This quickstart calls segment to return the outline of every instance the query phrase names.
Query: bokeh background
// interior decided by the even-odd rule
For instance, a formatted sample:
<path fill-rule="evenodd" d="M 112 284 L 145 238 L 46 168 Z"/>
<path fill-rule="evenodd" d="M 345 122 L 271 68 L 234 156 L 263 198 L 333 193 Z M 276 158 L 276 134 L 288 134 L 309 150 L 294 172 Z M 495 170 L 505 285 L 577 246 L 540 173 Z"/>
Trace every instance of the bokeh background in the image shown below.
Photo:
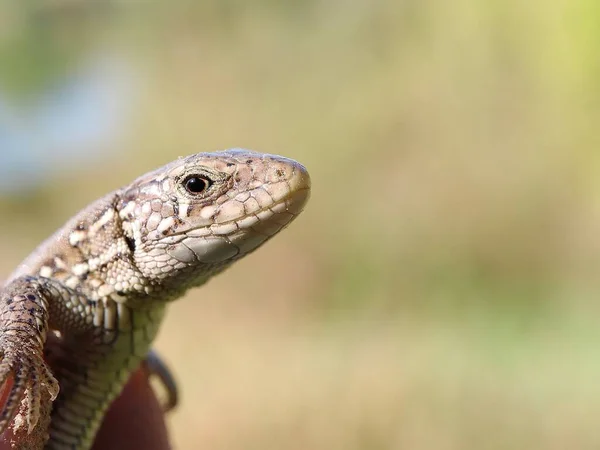
<path fill-rule="evenodd" d="M 167 419 L 176 449 L 447 450 L 600 448 L 600 376 L 600 175 L 599 133 L 600 113 L 600 6 L 592 0 L 453 0 L 320 0 L 104 1 L 38 1 L 0 2 L 0 273 L 6 277 L 24 256 L 79 208 L 142 173 L 182 155 L 237 146 L 286 155 L 305 163 L 313 177 L 313 196 L 305 213 L 283 234 L 215 280 L 172 305 L 156 346 L 177 374 L 183 395 L 181 407 Z"/>

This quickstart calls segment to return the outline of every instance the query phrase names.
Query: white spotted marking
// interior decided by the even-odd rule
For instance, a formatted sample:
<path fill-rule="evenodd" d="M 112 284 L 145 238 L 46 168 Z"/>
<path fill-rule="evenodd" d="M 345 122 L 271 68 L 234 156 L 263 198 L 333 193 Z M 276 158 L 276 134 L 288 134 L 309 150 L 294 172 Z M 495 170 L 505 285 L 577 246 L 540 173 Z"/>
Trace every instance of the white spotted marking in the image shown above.
<path fill-rule="evenodd" d="M 190 204 L 186 203 L 180 203 L 179 206 L 179 216 L 182 218 L 187 218 L 189 214 L 189 210 Z"/>
<path fill-rule="evenodd" d="M 54 258 L 54 263 L 57 268 L 63 270 L 67 270 L 68 268 L 67 264 L 61 259 L 57 257 Z"/>
<path fill-rule="evenodd" d="M 110 208 L 106 210 L 106 211 L 100 218 L 100 219 L 90 226 L 89 232 L 93 235 L 97 233 L 102 227 L 110 222 L 114 219 L 115 213 L 114 209 Z"/>
<path fill-rule="evenodd" d="M 76 277 L 69 277 L 64 283 L 68 288 L 73 289 L 77 288 L 80 282 L 78 278 Z"/>
<path fill-rule="evenodd" d="M 74 247 L 86 238 L 87 233 L 84 231 L 73 231 L 69 236 L 69 241 L 70 245 Z"/>
<path fill-rule="evenodd" d="M 51 267 L 47 266 L 42 266 L 40 269 L 39 273 L 41 277 L 49 278 L 53 276 L 53 270 Z"/>
<path fill-rule="evenodd" d="M 136 207 L 136 203 L 132 201 L 131 201 L 127 203 L 127 205 L 121 210 L 120 215 L 120 217 L 124 219 L 129 217 L 129 216 L 133 214 Z"/>
<path fill-rule="evenodd" d="M 173 217 L 169 217 L 161 221 L 157 229 L 157 233 L 164 234 L 174 226 L 176 222 L 174 218 Z"/>
<path fill-rule="evenodd" d="M 73 274 L 77 276 L 81 276 L 87 274 L 89 271 L 89 265 L 86 263 L 81 263 L 73 266 L 72 271 Z"/>

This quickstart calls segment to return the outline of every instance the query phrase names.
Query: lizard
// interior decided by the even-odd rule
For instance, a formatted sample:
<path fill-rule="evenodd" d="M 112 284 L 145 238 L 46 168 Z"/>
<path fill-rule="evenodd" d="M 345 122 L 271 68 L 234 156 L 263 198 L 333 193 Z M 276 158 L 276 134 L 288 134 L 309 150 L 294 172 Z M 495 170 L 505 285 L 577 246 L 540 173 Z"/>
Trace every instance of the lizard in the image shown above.
<path fill-rule="evenodd" d="M 310 197 L 311 179 L 305 167 L 292 159 L 240 149 L 232 149 L 213 153 L 197 153 L 170 163 L 101 198 L 78 213 L 20 264 L 0 290 L 0 386 L 5 386 L 7 400 L 0 407 L 0 434 L 20 415 L 27 434 L 42 425 L 44 405 L 50 403 L 52 411 L 41 443 L 32 446 L 49 450 L 85 450 L 90 448 L 107 409 L 120 392 L 132 372 L 145 360 L 169 302 L 181 297 L 188 289 L 201 285 L 259 247 L 284 228 L 300 214 Z"/>

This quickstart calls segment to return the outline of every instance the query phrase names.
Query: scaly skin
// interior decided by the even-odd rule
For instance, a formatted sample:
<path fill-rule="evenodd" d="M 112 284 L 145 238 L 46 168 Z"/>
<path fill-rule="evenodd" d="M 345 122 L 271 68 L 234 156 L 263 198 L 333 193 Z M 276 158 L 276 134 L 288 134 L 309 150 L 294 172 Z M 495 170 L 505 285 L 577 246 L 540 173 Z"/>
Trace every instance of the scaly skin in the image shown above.
<path fill-rule="evenodd" d="M 178 160 L 144 176 L 92 204 L 77 215 L 26 259 L 12 275 L 0 292 L 0 386 L 10 377 L 14 380 L 6 402 L 0 412 L 0 433 L 6 428 L 20 409 L 29 433 L 42 423 L 44 407 L 54 397 L 46 449 L 86 450 L 90 447 L 107 408 L 120 391 L 130 375 L 145 357 L 156 334 L 167 303 L 181 296 L 190 288 L 198 286 L 257 248 L 285 227 L 301 212 L 309 197 L 310 179 L 304 167 L 290 159 L 240 150 L 213 153 L 201 153 Z M 30 448 L 41 448 L 43 437 Z M 53 345 L 48 346 L 46 339 L 51 333 Z"/>

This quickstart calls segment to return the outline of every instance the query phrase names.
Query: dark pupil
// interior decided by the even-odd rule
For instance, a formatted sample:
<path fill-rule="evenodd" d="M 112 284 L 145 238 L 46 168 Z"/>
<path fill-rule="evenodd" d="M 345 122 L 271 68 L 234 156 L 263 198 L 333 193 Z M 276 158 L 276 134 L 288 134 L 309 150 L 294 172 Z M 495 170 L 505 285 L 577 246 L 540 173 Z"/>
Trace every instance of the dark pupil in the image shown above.
<path fill-rule="evenodd" d="M 188 191 L 192 193 L 201 193 L 206 190 L 209 185 L 208 181 L 202 178 L 198 177 L 190 177 L 185 181 L 185 186 Z"/>

